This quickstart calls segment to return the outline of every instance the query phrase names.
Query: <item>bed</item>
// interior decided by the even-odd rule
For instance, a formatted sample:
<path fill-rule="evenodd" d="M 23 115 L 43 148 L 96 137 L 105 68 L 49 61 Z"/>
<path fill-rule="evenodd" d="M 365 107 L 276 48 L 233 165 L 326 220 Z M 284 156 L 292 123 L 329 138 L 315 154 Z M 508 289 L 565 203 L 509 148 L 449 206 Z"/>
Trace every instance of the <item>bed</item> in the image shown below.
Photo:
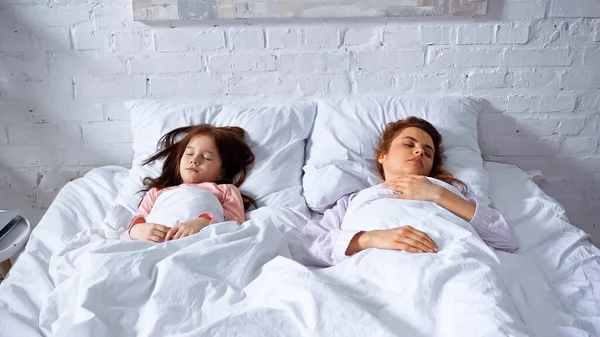
<path fill-rule="evenodd" d="M 428 335 L 409 328 L 426 323 L 418 319 L 403 325 L 394 315 L 395 297 L 377 290 L 368 278 L 358 279 L 348 272 L 362 256 L 353 257 L 331 268 L 307 267 L 297 262 L 303 253 L 294 242 L 297 228 L 309 220 L 304 203 L 293 200 L 298 193 L 297 185 L 276 189 L 256 199 L 265 206 L 248 214 L 249 219 L 242 227 L 214 226 L 182 241 L 152 246 L 139 242 L 123 243 L 109 236 L 117 209 L 132 207 L 136 202 L 127 191 L 135 190 L 131 177 L 144 173 L 113 166 L 95 169 L 64 187 L 33 232 L 30 240 L 7 279 L 0 284 L 0 335 L 7 336 L 300 336 L 394 336 L 401 334 L 419 337 Z M 516 317 L 510 317 L 523 325 L 522 336 L 600 336 L 600 295 L 595 292 L 600 280 L 600 251 L 590 243 L 588 235 L 568 222 L 563 207 L 539 189 L 533 180 L 538 172 L 527 173 L 514 166 L 487 162 L 480 166 L 488 181 L 482 182 L 480 173 L 469 185 L 485 187 L 485 195 L 515 229 L 521 246 L 516 254 L 496 253 L 507 281 L 502 290 L 515 306 Z M 308 183 L 306 176 L 326 167 L 314 154 L 314 140 L 309 140 L 308 163 L 305 167 L 304 196 L 314 211 L 329 201 Z M 442 336 L 477 336 L 466 325 L 463 331 Z M 500 327 L 484 336 L 514 336 Z M 430 313 L 442 321 L 454 308 Z M 226 109 L 203 107 L 203 115 L 212 108 L 216 115 L 227 116 Z M 143 146 L 157 139 L 137 144 L 134 136 L 134 150 L 142 153 Z M 466 116 L 461 125 L 471 124 L 473 116 Z M 189 118 L 182 117 L 179 123 L 190 123 Z M 184 104 L 185 111 L 198 110 Z M 308 134 L 293 140 L 303 142 Z M 337 167 L 349 167 L 336 160 Z M 462 132 L 458 124 L 450 128 Z M 456 156 L 465 154 L 457 147 Z M 162 130 L 174 125 L 161 125 Z"/>

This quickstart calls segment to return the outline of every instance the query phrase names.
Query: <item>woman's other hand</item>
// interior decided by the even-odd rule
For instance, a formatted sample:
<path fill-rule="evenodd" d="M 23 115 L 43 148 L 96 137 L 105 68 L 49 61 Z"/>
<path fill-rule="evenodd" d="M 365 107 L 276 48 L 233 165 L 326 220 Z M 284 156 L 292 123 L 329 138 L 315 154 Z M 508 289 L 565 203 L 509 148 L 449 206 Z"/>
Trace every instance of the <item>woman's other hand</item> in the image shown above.
<path fill-rule="evenodd" d="M 438 251 L 438 248 L 434 241 L 425 233 L 410 226 L 404 226 L 386 230 L 376 230 L 364 232 L 360 232 L 353 237 L 346 251 L 346 255 L 350 256 L 365 249 L 371 248 L 375 248 L 391 250 L 401 250 L 416 253 L 434 253 Z"/>
<path fill-rule="evenodd" d="M 389 189 L 399 192 L 399 194 L 395 194 L 389 197 L 391 198 L 414 200 L 418 200 L 436 202 L 436 204 L 443 192 L 443 187 L 433 184 L 424 176 L 408 174 L 403 176 L 402 176 L 383 183 L 383 187 Z"/>

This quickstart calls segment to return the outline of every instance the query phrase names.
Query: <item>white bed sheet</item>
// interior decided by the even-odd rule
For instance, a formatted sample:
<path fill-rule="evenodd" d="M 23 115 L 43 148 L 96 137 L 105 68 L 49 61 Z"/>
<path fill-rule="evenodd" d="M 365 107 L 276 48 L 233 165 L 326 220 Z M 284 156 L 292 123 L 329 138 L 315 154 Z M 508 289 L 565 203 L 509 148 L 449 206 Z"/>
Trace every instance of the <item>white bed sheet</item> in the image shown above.
<path fill-rule="evenodd" d="M 600 295 L 596 292 L 600 281 L 600 250 L 589 243 L 584 232 L 568 224 L 561 206 L 543 193 L 529 178 L 527 174 L 515 167 L 487 162 L 485 166 L 491 177 L 490 195 L 495 207 L 501 211 L 517 232 L 522 248 L 517 255 L 499 254 L 499 257 L 520 281 L 509 286 L 514 299 L 519 305 L 522 318 L 538 335 L 542 336 L 600 336 Z M 0 336 L 40 336 L 39 321 L 40 311 L 54 287 L 48 272 L 50 257 L 61 250 L 69 240 L 79 232 L 91 228 L 93 223 L 104 218 L 107 208 L 117 194 L 117 188 L 126 176 L 127 170 L 115 166 L 93 170 L 84 177 L 69 184 L 60 192 L 55 201 L 33 233 L 25 251 L 14 266 L 9 278 L 0 285 Z M 264 270 L 277 276 L 279 266 L 289 268 L 289 264 L 281 259 L 277 259 Z M 303 280 L 289 279 L 290 273 L 280 273 L 280 281 L 287 280 L 299 289 L 314 275 Z M 361 318 L 361 323 L 371 322 L 375 327 L 382 319 L 365 311 L 366 318 Z M 286 289 L 274 287 L 263 291 L 275 301 L 277 292 Z M 357 303 L 349 294 L 347 301 L 333 301 L 356 309 Z M 336 308 L 320 299 L 310 305 L 323 305 L 322 309 Z M 352 317 L 344 317 L 340 311 L 339 316 L 346 328 L 353 328 L 347 321 Z M 314 329 L 310 335 L 332 336 L 320 328 L 317 334 Z M 229 330 L 212 330 L 231 333 L 237 324 L 230 324 Z M 279 293 L 280 296 L 295 297 L 291 294 Z M 325 327 L 336 327 L 330 321 Z M 236 323 L 236 317 L 231 317 L 231 323 Z M 272 306 L 282 306 L 280 302 Z"/>

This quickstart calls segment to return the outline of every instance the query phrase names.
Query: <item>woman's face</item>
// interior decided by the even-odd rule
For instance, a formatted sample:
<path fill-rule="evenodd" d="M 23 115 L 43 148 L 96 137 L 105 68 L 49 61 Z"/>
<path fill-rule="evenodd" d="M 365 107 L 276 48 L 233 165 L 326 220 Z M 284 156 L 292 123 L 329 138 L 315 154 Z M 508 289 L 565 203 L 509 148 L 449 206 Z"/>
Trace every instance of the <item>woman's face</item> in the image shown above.
<path fill-rule="evenodd" d="M 214 182 L 218 180 L 222 172 L 222 164 L 218 149 L 212 137 L 205 135 L 201 135 L 192 139 L 188 144 L 179 164 L 179 172 L 182 179 L 183 183 L 191 183 Z"/>
<path fill-rule="evenodd" d="M 406 174 L 429 176 L 433 165 L 433 161 L 435 154 L 433 141 L 428 133 L 419 128 L 413 127 L 407 127 L 397 134 L 393 140 L 387 153 L 378 158 L 379 163 L 382 164 L 383 169 L 386 180 L 390 180 Z"/>

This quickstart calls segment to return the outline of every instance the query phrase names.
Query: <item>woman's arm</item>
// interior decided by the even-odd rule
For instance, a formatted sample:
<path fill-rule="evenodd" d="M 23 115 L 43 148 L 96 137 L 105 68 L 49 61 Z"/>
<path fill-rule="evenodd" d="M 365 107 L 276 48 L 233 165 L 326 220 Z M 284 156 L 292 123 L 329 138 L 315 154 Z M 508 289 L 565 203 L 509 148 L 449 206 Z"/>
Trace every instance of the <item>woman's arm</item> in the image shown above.
<path fill-rule="evenodd" d="M 359 231 L 343 231 L 340 227 L 345 215 L 349 202 L 353 195 L 348 195 L 343 197 L 331 208 L 326 210 L 322 218 L 310 220 L 301 230 L 301 238 L 304 254 L 302 263 L 308 265 L 325 267 L 334 265 L 342 261 L 348 257 L 346 251 L 351 241 Z"/>
<path fill-rule="evenodd" d="M 518 243 L 514 231 L 499 212 L 487 206 L 478 204 L 474 199 L 466 200 L 438 185 L 433 184 L 425 176 L 407 175 L 384 183 L 385 187 L 401 193 L 391 197 L 400 199 L 421 200 L 434 202 L 444 208 L 466 221 L 470 222 L 476 231 L 488 246 L 504 251 L 513 252 L 518 249 Z"/>

